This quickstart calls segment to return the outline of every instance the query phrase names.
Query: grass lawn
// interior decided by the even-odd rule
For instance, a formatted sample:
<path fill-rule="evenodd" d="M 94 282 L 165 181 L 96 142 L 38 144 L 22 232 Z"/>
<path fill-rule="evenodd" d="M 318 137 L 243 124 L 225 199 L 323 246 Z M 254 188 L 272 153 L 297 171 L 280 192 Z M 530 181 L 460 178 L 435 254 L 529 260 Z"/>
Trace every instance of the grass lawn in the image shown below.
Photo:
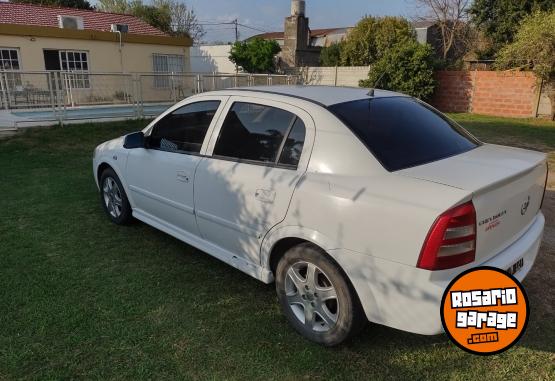
<path fill-rule="evenodd" d="M 91 156 L 93 148 L 102 141 L 142 128 L 145 122 L 130 121 L 117 123 L 80 125 L 31 130 L 0 142 L 0 379 L 252 379 L 484 379 L 555 380 L 555 333 L 554 264 L 555 240 L 551 241 L 555 196 L 549 193 L 546 201 L 549 227 L 539 262 L 525 282 L 531 303 L 531 317 L 526 334 L 518 345 L 503 354 L 487 357 L 474 356 L 461 351 L 443 335 L 428 337 L 411 334 L 379 326 L 370 326 L 355 340 L 337 348 L 327 349 L 304 340 L 289 327 L 279 309 L 273 285 L 266 285 L 140 222 L 126 228 L 111 224 L 103 213 L 92 175 Z M 506 119 L 466 115 L 452 115 L 476 135 L 487 141 L 555 151 L 555 123 Z"/>

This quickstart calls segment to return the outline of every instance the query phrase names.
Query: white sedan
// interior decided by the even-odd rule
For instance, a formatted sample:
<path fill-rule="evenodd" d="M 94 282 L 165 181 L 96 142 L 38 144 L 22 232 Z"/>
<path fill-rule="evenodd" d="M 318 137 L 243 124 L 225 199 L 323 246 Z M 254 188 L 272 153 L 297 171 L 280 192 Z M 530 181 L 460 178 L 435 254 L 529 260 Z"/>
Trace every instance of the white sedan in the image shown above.
<path fill-rule="evenodd" d="M 99 145 L 94 152 L 94 175 L 101 193 L 102 204 L 111 221 L 122 225 L 134 217 L 189 244 L 266 283 L 275 281 L 278 298 L 288 321 L 302 335 L 324 345 L 336 345 L 356 333 L 368 321 L 415 333 L 432 335 L 442 332 L 439 307 L 444 289 L 454 277 L 466 269 L 484 264 L 511 271 L 520 281 L 528 274 L 538 254 L 545 222 L 541 209 L 547 176 L 546 155 L 537 152 L 481 143 L 449 118 L 419 100 L 393 92 L 353 88 L 277 86 L 233 89 L 206 93 L 187 98 L 166 111 L 143 130 Z"/>

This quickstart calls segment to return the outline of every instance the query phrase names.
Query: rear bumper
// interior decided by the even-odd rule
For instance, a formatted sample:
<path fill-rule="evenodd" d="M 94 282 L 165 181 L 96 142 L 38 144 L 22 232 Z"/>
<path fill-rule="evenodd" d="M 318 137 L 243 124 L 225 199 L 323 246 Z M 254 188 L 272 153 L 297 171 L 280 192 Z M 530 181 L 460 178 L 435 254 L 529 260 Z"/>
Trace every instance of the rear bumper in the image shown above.
<path fill-rule="evenodd" d="M 421 270 L 415 267 L 389 261 L 342 249 L 328 251 L 342 267 L 349 277 L 358 294 L 368 319 L 373 322 L 409 332 L 428 335 L 438 334 L 443 332 L 440 316 L 440 306 L 443 293 L 450 281 L 456 276 L 476 264 L 459 267 L 455 269 L 436 271 Z M 480 266 L 491 266 L 505 270 L 522 257 L 524 266 L 514 275 L 521 282 L 530 271 L 536 259 L 542 239 L 545 222 L 544 215 L 540 211 L 526 232 L 510 246 Z"/>

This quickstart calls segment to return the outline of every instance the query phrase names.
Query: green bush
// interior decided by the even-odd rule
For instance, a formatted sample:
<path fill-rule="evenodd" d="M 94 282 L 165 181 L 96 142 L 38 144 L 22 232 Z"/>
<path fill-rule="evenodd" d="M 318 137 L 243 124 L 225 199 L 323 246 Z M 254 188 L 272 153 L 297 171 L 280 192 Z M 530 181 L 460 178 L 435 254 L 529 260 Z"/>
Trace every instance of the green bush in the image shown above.
<path fill-rule="evenodd" d="M 275 71 L 275 55 L 281 51 L 279 44 L 274 40 L 265 40 L 258 38 L 241 42 L 236 42 L 232 47 L 229 59 L 237 65 L 243 68 L 243 70 L 249 73 L 271 73 Z"/>
<path fill-rule="evenodd" d="M 345 66 L 364 66 L 369 65 L 380 59 L 387 50 L 398 43 L 410 40 L 415 40 L 414 32 L 410 24 L 406 19 L 399 17 L 388 17 L 378 18 L 367 16 L 362 19 L 349 34 L 341 50 L 341 64 Z"/>
<path fill-rule="evenodd" d="M 434 61 L 433 48 L 429 45 L 423 45 L 413 40 L 409 40 L 399 43 L 384 51 L 382 56 L 370 68 L 368 79 L 360 81 L 360 87 L 378 88 L 397 91 L 422 99 L 427 99 L 432 95 L 435 85 L 435 81 L 433 77 Z"/>
<path fill-rule="evenodd" d="M 331 45 L 322 49 L 320 55 L 320 66 L 340 66 L 341 62 L 341 57 L 342 43 L 335 43 Z"/>

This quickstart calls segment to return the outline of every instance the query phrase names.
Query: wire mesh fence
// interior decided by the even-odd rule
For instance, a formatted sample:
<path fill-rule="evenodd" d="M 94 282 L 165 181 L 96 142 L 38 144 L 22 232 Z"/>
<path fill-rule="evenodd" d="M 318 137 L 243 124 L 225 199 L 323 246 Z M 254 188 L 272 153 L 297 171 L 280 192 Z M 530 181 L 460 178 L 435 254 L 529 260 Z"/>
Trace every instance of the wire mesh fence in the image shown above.
<path fill-rule="evenodd" d="M 73 111 L 75 115 L 80 115 L 88 109 L 93 117 L 115 117 L 120 111 L 124 117 L 133 116 L 137 117 L 154 116 L 160 113 L 164 105 L 168 106 L 192 95 L 204 92 L 236 87 L 297 84 L 299 79 L 295 75 L 235 74 L 211 73 L 207 74 L 183 73 L 135 73 L 131 74 L 115 73 L 69 72 L 54 71 L 40 72 L 0 71 L 0 109 L 11 111 L 21 115 L 29 115 L 35 112 L 45 113 L 49 109 L 54 120 L 71 119 L 67 116 Z M 106 112 L 106 108 L 113 108 L 113 112 Z"/>

